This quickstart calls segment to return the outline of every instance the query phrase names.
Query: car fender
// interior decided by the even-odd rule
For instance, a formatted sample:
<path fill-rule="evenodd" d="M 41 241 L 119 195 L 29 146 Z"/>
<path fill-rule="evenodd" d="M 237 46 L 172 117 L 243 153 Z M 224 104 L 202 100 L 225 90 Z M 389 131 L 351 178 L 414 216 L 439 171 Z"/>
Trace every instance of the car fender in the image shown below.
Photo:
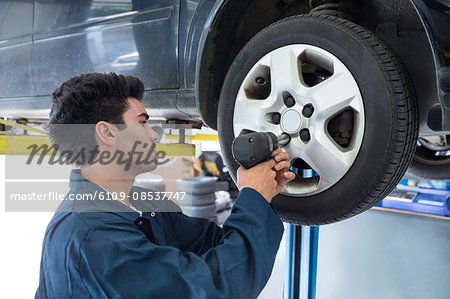
<path fill-rule="evenodd" d="M 429 44 L 433 54 L 433 59 L 436 71 L 435 74 L 436 78 L 438 95 L 442 110 L 442 131 L 450 131 L 450 88 L 447 86 L 450 86 L 450 58 L 445 55 L 450 52 L 450 39 L 440 32 L 437 28 L 445 28 L 446 23 L 436 23 L 436 19 L 432 15 L 431 9 L 432 10 L 443 13 L 449 21 L 450 17 L 446 12 L 450 11 L 449 3 L 444 4 L 445 1 L 439 0 L 425 2 L 422 0 L 410 0 L 418 15 L 422 23 L 428 39 Z M 439 11 L 438 7 L 444 8 L 447 7 L 446 11 Z M 434 8 L 430 8 L 432 4 Z"/>
<path fill-rule="evenodd" d="M 200 103 L 199 86 L 201 83 L 200 76 L 200 71 L 201 61 L 204 54 L 204 50 L 207 38 L 210 33 L 216 19 L 222 9 L 229 0 L 223 0 L 209 1 L 203 0 L 198 5 L 193 18 L 187 37 L 185 53 L 184 72 L 185 76 L 185 87 L 188 89 L 195 89 L 195 104 L 200 116 L 203 118 L 203 113 L 200 112 L 202 108 Z M 208 124 L 207 120 L 203 119 L 204 122 Z"/>

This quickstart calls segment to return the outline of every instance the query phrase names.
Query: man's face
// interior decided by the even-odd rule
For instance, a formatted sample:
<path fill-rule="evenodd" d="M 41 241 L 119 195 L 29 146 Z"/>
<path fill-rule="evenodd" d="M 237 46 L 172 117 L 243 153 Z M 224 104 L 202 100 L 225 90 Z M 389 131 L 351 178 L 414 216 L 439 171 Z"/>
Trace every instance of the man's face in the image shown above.
<path fill-rule="evenodd" d="M 155 143 L 159 137 L 157 133 L 147 124 L 148 117 L 149 117 L 145 109 L 137 99 L 131 97 L 126 100 L 128 100 L 129 106 L 123 115 L 123 119 L 127 128 L 118 131 L 118 142 L 117 149 L 122 151 L 125 153 L 124 157 L 128 158 L 130 152 L 134 152 L 131 157 L 133 162 L 129 170 L 130 171 L 136 174 L 147 172 L 155 169 L 157 165 L 154 160 L 156 152 L 156 147 Z"/>

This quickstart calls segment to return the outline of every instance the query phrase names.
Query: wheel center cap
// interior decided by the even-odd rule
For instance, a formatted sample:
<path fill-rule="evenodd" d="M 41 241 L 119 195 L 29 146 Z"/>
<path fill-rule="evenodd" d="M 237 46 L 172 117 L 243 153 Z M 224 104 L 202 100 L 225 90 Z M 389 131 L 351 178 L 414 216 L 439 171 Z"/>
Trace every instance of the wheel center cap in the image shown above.
<path fill-rule="evenodd" d="M 301 127 L 302 119 L 302 118 L 299 112 L 293 109 L 290 109 L 283 113 L 282 115 L 280 124 L 284 132 L 291 134 L 293 134 L 299 131 Z"/>

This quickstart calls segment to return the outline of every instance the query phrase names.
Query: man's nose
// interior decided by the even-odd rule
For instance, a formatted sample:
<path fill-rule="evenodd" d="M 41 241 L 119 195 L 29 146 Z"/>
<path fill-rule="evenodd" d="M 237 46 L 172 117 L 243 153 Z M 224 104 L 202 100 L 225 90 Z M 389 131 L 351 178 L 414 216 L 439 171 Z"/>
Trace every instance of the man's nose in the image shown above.
<path fill-rule="evenodd" d="M 158 126 L 155 126 L 150 128 L 150 138 L 152 142 L 158 142 L 163 133 L 162 128 Z"/>

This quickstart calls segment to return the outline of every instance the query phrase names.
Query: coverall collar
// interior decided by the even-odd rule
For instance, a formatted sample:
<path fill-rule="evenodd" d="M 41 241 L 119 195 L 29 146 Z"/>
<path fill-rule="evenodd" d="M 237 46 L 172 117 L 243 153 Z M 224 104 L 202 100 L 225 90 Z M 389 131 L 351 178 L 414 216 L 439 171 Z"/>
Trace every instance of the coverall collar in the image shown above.
<path fill-rule="evenodd" d="M 70 189 L 71 193 L 76 194 L 86 195 L 86 197 L 90 196 L 90 200 L 69 200 L 72 202 L 71 207 L 71 212 L 108 212 L 115 213 L 133 222 L 140 214 L 122 203 L 112 199 L 112 195 L 107 195 L 108 192 L 96 184 L 85 179 L 81 174 L 81 169 L 75 169 L 71 171 L 70 180 Z M 135 191 L 133 187 L 130 192 L 131 195 Z"/>
<path fill-rule="evenodd" d="M 112 200 L 112 196 L 107 197 L 107 192 L 102 188 L 96 184 L 85 179 L 81 174 L 80 169 L 72 170 L 70 181 L 70 187 L 71 193 L 80 194 L 90 194 L 93 200 L 86 200 L 76 201 L 70 200 L 69 212 L 108 212 L 117 213 L 133 222 L 140 214 L 117 200 Z M 161 196 L 161 200 L 149 200 L 149 195 L 159 193 L 155 191 L 135 186 L 132 186 L 128 199 L 133 206 L 140 211 L 144 212 L 144 216 L 150 212 L 181 212 L 181 208 L 166 197 Z"/>

